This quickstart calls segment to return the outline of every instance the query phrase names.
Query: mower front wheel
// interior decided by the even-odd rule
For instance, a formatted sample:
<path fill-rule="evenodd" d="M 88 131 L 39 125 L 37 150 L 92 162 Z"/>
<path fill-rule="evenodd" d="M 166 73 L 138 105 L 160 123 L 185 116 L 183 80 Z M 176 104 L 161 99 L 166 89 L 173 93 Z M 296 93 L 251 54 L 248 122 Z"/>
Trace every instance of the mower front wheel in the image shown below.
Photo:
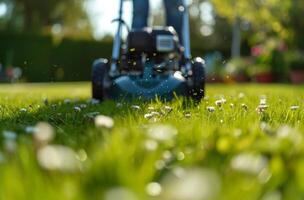
<path fill-rule="evenodd" d="M 198 101 L 200 101 L 205 95 L 205 61 L 201 58 L 197 57 L 199 58 L 195 58 L 192 65 L 192 85 L 190 89 L 190 97 L 195 100 Z"/>
<path fill-rule="evenodd" d="M 105 89 L 104 85 L 108 70 L 108 60 L 106 59 L 98 59 L 94 61 L 92 68 L 92 96 L 93 98 L 101 101 L 105 99 Z"/>

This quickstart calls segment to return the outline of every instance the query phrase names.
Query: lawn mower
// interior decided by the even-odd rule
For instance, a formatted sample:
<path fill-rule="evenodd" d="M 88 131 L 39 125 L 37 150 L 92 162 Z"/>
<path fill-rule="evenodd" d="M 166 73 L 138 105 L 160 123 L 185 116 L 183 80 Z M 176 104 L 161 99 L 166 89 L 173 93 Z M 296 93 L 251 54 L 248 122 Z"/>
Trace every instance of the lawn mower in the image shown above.
<path fill-rule="evenodd" d="M 123 26 L 127 26 L 122 17 L 124 0 L 120 0 L 119 18 L 115 20 L 118 24 L 117 32 L 114 39 L 112 57 L 110 63 L 107 59 L 101 58 L 94 61 L 92 69 L 92 88 L 93 98 L 101 101 L 109 99 L 116 100 L 130 100 L 134 99 L 147 100 L 151 100 L 157 98 L 168 101 L 178 96 L 189 97 L 198 101 L 204 97 L 205 91 L 205 64 L 202 58 L 191 59 L 189 27 L 189 16 L 185 1 L 184 8 L 180 9 L 183 14 L 182 36 L 178 36 L 173 27 L 148 27 L 138 30 L 128 30 L 128 35 L 124 43 L 122 39 L 122 32 Z"/>

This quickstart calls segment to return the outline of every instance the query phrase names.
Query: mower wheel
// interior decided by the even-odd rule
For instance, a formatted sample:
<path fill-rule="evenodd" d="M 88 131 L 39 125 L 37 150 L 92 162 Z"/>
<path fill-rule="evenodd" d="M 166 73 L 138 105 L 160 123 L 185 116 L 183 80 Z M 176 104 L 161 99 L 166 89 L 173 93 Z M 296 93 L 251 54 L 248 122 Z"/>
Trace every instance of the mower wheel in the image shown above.
<path fill-rule="evenodd" d="M 93 98 L 101 101 L 104 100 L 105 96 L 105 93 L 104 82 L 107 75 L 108 67 L 108 60 L 106 59 L 98 59 L 94 61 L 92 68 L 92 96 Z"/>
<path fill-rule="evenodd" d="M 203 59 L 198 57 L 199 58 L 195 58 L 192 65 L 192 72 L 193 72 L 192 76 L 193 80 L 193 84 L 190 90 L 190 97 L 195 100 L 198 101 L 199 101 L 204 97 L 205 93 L 205 63 Z"/>

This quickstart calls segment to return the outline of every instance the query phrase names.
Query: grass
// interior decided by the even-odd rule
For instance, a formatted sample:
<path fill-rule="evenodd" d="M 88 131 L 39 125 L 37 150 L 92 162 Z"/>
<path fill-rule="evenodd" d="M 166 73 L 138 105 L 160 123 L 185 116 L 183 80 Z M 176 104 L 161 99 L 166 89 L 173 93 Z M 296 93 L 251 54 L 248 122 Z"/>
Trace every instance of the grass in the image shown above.
<path fill-rule="evenodd" d="M 286 199 L 295 200 L 304 198 L 304 90 L 304 86 L 272 85 L 208 85 L 206 99 L 198 105 L 178 99 L 167 103 L 157 101 L 149 102 L 118 103 L 108 102 L 97 104 L 88 101 L 90 94 L 89 84 L 85 83 L 71 84 L 38 84 L 0 85 L 0 200 L 15 199 L 82 199 L 131 200 L 135 199 L 188 200 L 214 199 L 275 200 Z M 114 119 L 114 128 L 96 127 L 94 123 L 96 112 Z M 56 134 L 54 138 L 47 139 L 49 128 L 48 124 L 52 126 Z M 47 124 L 37 126 L 37 122 L 47 122 Z M 263 100 L 267 99 L 265 107 Z M 261 102 L 263 105 L 257 108 Z"/>

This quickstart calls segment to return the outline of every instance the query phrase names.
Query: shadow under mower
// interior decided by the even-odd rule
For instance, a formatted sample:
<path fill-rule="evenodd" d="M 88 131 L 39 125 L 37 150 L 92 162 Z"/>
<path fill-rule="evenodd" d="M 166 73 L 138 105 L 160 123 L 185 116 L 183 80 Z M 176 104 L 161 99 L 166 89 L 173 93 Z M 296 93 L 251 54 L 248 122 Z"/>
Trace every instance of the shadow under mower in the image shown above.
<path fill-rule="evenodd" d="M 189 97 L 196 101 L 200 101 L 204 97 L 205 91 L 205 64 L 202 58 L 191 59 L 189 31 L 189 23 L 188 12 L 185 6 L 183 13 L 182 43 L 173 27 L 159 27 L 153 28 L 147 27 L 142 29 L 129 31 L 125 44 L 122 45 L 121 35 L 122 27 L 125 23 L 122 19 L 123 0 L 121 0 L 120 7 L 120 17 L 116 20 L 118 23 L 118 29 L 114 41 L 111 63 L 106 59 L 98 59 L 93 63 L 92 72 L 92 88 L 93 98 L 101 101 L 109 99 L 116 100 L 130 100 L 134 99 L 149 100 L 157 98 L 164 100 L 171 100 L 177 96 Z"/>

